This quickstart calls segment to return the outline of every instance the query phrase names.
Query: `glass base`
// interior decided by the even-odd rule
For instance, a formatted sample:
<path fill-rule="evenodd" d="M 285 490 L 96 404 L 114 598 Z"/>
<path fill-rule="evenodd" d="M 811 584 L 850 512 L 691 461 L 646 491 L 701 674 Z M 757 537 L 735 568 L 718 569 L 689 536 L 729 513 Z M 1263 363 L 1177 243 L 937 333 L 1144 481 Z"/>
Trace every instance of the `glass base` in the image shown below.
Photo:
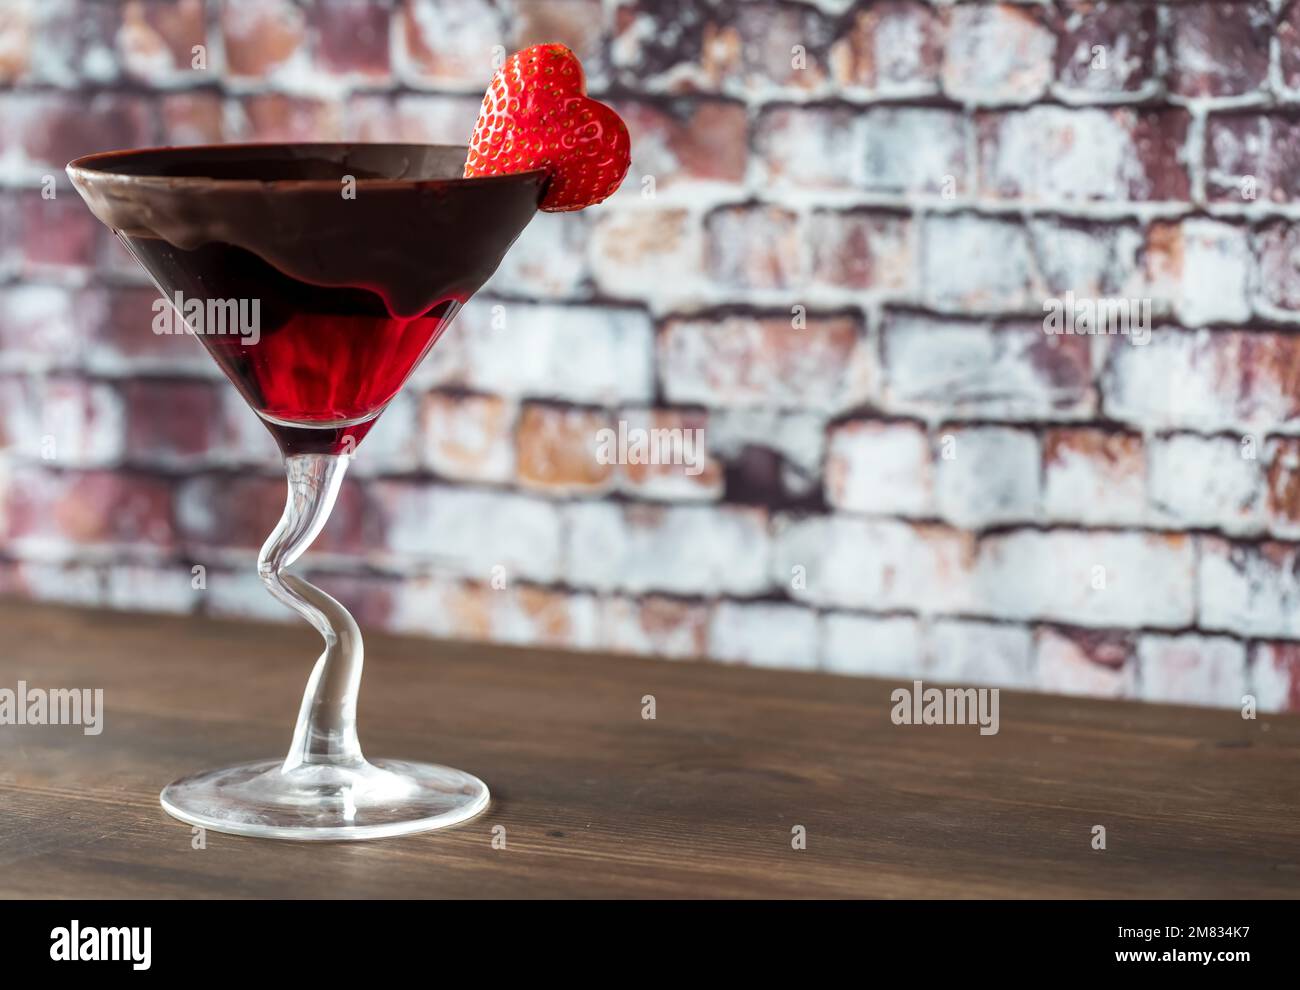
<path fill-rule="evenodd" d="M 304 764 L 285 772 L 282 760 L 268 760 L 186 776 L 164 787 L 159 800 L 168 814 L 194 826 L 237 835 L 296 840 L 339 841 L 381 838 L 444 828 L 468 820 L 488 808 L 489 788 L 474 775 L 444 766 L 386 760 L 343 766 Z"/>

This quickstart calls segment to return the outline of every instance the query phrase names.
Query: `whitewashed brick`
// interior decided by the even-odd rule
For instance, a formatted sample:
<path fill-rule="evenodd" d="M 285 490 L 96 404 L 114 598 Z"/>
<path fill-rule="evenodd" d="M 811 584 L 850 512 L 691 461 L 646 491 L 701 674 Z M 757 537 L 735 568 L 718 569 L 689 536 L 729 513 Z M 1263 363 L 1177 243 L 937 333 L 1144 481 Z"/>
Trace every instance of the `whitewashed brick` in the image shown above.
<path fill-rule="evenodd" d="M 712 605 L 656 596 L 634 599 L 619 596 L 603 599 L 600 603 L 600 618 L 603 647 L 614 651 L 678 659 L 697 658 L 707 656 L 709 623 Z"/>
<path fill-rule="evenodd" d="M 110 608 L 184 614 L 192 612 L 203 594 L 202 590 L 195 588 L 195 576 L 187 566 L 163 567 L 129 565 L 109 566 L 106 575 L 106 602 Z M 206 573 L 202 576 L 206 584 Z"/>
<path fill-rule="evenodd" d="M 698 298 L 702 292 L 703 241 L 698 219 L 687 209 L 609 208 L 598 217 L 589 237 L 587 248 L 595 283 L 603 293 L 616 297 L 643 300 L 656 307 Z"/>
<path fill-rule="evenodd" d="M 772 579 L 776 585 L 787 587 L 795 598 L 822 606 L 913 610 L 923 613 L 962 611 L 970 596 L 969 571 L 974 546 L 970 535 L 939 526 L 920 526 L 889 520 L 869 520 L 843 516 L 822 516 L 798 520 L 781 519 L 776 526 Z"/>
<path fill-rule="evenodd" d="M 1029 688 L 1034 686 L 1034 655 L 1031 632 L 1019 626 L 960 620 L 936 620 L 928 631 L 927 662 L 924 669 L 925 676 L 938 681 L 959 685 L 983 685 L 1010 688 Z"/>
<path fill-rule="evenodd" d="M 1139 693 L 1142 700 L 1223 707 L 1239 707 L 1246 690 L 1246 648 L 1241 642 L 1228 638 L 1187 634 L 1178 636 L 1145 635 L 1138 643 L 1139 672 Z"/>
<path fill-rule="evenodd" d="M 121 397 L 111 385 L 68 378 L 27 378 L 20 380 L 0 381 L 0 414 L 4 420 L 2 428 L 14 451 L 24 457 L 55 465 L 80 467 L 112 464 L 124 453 L 125 409 Z"/>
<path fill-rule="evenodd" d="M 418 384 L 460 386 L 513 398 L 522 397 L 552 398 L 600 404 L 648 402 L 653 394 L 653 329 L 647 314 L 634 310 L 510 302 L 480 296 L 471 301 L 435 347 L 416 380 Z"/>
<path fill-rule="evenodd" d="M 924 656 L 924 644 L 921 625 L 916 619 L 901 616 L 885 617 L 836 612 L 823 615 L 821 621 L 821 666 L 836 673 L 882 677 L 909 677 L 916 671 Z"/>
<path fill-rule="evenodd" d="M 1040 456 L 1037 438 L 1026 431 L 997 427 L 978 427 L 953 431 L 940 440 L 942 445 L 950 435 L 953 441 L 948 447 L 953 456 L 941 456 L 937 463 L 937 501 L 941 516 L 959 526 L 977 528 L 1015 521 L 1032 521 L 1038 513 Z"/>
<path fill-rule="evenodd" d="M 839 425 L 830 434 L 826 473 L 827 501 L 838 508 L 852 511 L 918 517 L 932 516 L 934 512 L 934 478 L 929 440 L 925 430 L 911 423 L 887 423 L 859 421 Z"/>
<path fill-rule="evenodd" d="M 1033 8 L 1004 4 L 955 5 L 950 14 L 942 78 L 945 92 L 953 99 L 974 102 L 1029 101 L 1042 94 L 1053 76 L 1055 36 L 1038 17 Z"/>
<path fill-rule="evenodd" d="M 1285 543 L 1235 544 L 1218 538 L 1200 538 L 1198 588 L 1201 628 L 1255 637 L 1300 638 L 1300 546 Z"/>
<path fill-rule="evenodd" d="M 1189 434 L 1177 434 L 1153 439 L 1149 447 L 1150 495 L 1153 517 L 1162 524 L 1185 528 L 1200 527 L 1221 529 L 1229 533 L 1256 532 L 1261 526 L 1265 499 L 1263 471 L 1260 463 L 1265 453 L 1256 443 L 1253 458 L 1242 455 L 1248 448 L 1232 437 L 1206 437 Z"/>
<path fill-rule="evenodd" d="M 1300 711 L 1300 643 L 1261 643 L 1256 646 L 1249 672 L 1250 691 L 1257 700 L 1258 710 L 1267 712 Z"/>
<path fill-rule="evenodd" d="M 1148 252 L 1148 273 L 1151 283 L 1147 291 L 1155 297 L 1172 303 L 1181 324 L 1197 327 L 1212 323 L 1239 323 L 1251 318 L 1251 307 L 1249 299 L 1251 274 L 1254 264 L 1247 227 L 1207 218 L 1183 220 L 1175 232 L 1165 228 L 1155 228 L 1163 233 Z"/>
<path fill-rule="evenodd" d="M 1108 641 L 1088 642 L 1089 637 L 1095 638 L 1106 634 L 1088 633 L 1068 635 L 1049 628 L 1040 629 L 1036 639 L 1036 660 L 1038 684 L 1041 690 L 1052 693 L 1095 697 L 1130 698 L 1136 695 L 1136 664 L 1131 660 L 1132 644 L 1112 635 Z"/>
<path fill-rule="evenodd" d="M 1193 620 L 1195 601 L 1192 538 L 1181 535 L 1055 531 L 1019 531 L 990 537 L 982 541 L 974 578 L 976 600 L 971 607 L 978 613 L 1008 619 L 1051 619 L 1087 627 L 1184 627 Z"/>
<path fill-rule="evenodd" d="M 1040 328 L 1017 327 L 996 331 L 986 325 L 891 314 L 884 336 L 885 406 L 889 411 L 931 418 L 989 418 L 1031 421 L 1077 419 L 1091 414 L 1094 404 L 1090 382 L 1091 372 L 1087 339 L 1045 335 Z"/>
<path fill-rule="evenodd" d="M 1297 405 L 1292 378 L 1300 344 L 1290 335 L 1229 331 L 1166 329 L 1154 331 L 1147 346 L 1134 346 L 1113 337 L 1109 345 L 1110 357 L 1101 381 L 1106 414 L 1146 431 L 1189 429 L 1201 432 L 1237 431 L 1261 435 L 1295 418 Z"/>
<path fill-rule="evenodd" d="M 765 513 L 756 509 L 575 503 L 566 507 L 566 574 L 570 583 L 579 587 L 635 593 L 658 591 L 679 594 L 757 594 L 767 590 L 769 546 Z"/>
<path fill-rule="evenodd" d="M 581 213 L 558 214 L 539 212 L 507 252 L 497 271 L 481 290 L 486 293 L 513 296 L 525 295 L 543 299 L 574 299 L 587 295 L 586 284 L 592 275 L 587 260 L 587 246 L 592 236 L 592 220 Z"/>
<path fill-rule="evenodd" d="M 665 395 L 672 402 L 727 408 L 759 407 L 808 410 L 829 413 L 865 401 L 871 394 L 875 377 L 875 366 L 856 319 L 841 316 L 821 317 L 806 313 L 805 326 L 796 327 L 794 314 L 764 317 L 733 316 L 720 319 L 676 319 L 668 322 L 658 340 L 659 369 Z"/>
<path fill-rule="evenodd" d="M 922 290 L 925 300 L 936 308 L 974 312 L 1037 309 L 1040 304 L 1030 240 L 1026 228 L 1015 222 L 966 214 L 929 216 L 922 225 Z"/>
<path fill-rule="evenodd" d="M 795 605 L 775 603 L 741 603 L 724 601 L 717 606 L 710 621 L 709 650 L 711 656 L 722 661 L 788 669 L 814 669 L 817 664 L 817 615 L 810 609 Z"/>
<path fill-rule="evenodd" d="M 562 543 L 559 510 L 551 503 L 525 496 L 395 482 L 379 482 L 373 490 L 385 513 L 385 552 L 400 561 L 432 561 L 458 575 L 485 581 L 492 579 L 494 567 L 501 566 L 508 581 L 523 579 L 548 583 L 560 575 Z"/>
<path fill-rule="evenodd" d="M 1147 472 L 1142 440 L 1139 436 L 1088 429 L 1050 431 L 1044 442 L 1043 462 L 1044 488 L 1044 514 L 1048 520 L 1095 525 L 1139 525 L 1145 520 L 1147 507 Z"/>

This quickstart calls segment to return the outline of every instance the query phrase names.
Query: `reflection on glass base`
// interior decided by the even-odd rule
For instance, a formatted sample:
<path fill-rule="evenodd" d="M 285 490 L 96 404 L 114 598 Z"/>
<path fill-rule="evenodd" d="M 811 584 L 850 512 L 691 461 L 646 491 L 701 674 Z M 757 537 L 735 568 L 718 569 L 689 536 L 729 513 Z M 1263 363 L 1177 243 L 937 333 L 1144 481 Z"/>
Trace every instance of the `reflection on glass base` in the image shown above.
<path fill-rule="evenodd" d="M 485 810 L 489 803 L 489 788 L 475 776 L 445 766 L 389 760 L 345 766 L 303 764 L 286 772 L 283 760 L 268 760 L 190 775 L 168 785 L 161 793 L 161 805 L 170 815 L 194 826 L 237 835 L 296 840 L 339 841 L 381 838 L 438 829 L 464 822 Z"/>

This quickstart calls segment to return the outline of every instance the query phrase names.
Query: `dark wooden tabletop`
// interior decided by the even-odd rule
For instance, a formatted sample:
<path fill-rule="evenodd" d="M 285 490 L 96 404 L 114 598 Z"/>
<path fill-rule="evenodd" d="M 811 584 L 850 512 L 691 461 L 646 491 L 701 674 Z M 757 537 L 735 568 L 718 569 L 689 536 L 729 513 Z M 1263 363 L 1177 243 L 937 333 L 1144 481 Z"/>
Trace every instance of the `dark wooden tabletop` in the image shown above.
<path fill-rule="evenodd" d="M 8 897 L 1019 897 L 1293 897 L 1300 894 L 1300 718 L 1221 711 L 1001 693 L 999 734 L 981 737 L 975 727 L 893 725 L 888 682 L 711 665 L 446 643 L 371 634 L 361 704 L 361 738 L 368 755 L 440 761 L 476 773 L 490 784 L 494 802 L 483 816 L 451 830 L 376 842 L 295 844 L 206 833 L 206 848 L 194 849 L 191 828 L 167 817 L 157 803 L 160 786 L 184 772 L 281 754 L 318 644 L 308 629 L 0 603 L 0 686 L 104 688 L 104 732 L 89 737 L 77 726 L 0 726 L 0 895 Z M 656 719 L 642 718 L 645 695 L 654 695 Z M 1105 827 L 1106 849 L 1093 849 L 1095 825 Z M 794 827 L 806 829 L 806 849 L 793 849 Z"/>

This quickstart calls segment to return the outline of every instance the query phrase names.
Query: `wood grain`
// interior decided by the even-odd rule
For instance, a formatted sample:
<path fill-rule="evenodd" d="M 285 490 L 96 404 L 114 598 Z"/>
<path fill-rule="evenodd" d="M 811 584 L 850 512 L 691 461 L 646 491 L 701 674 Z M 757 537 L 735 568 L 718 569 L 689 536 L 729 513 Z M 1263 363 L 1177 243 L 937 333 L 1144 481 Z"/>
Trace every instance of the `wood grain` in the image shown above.
<path fill-rule="evenodd" d="M 1300 717 L 1264 715 L 1250 722 L 1236 712 L 1001 693 L 1001 732 L 982 738 L 973 726 L 895 726 L 886 681 L 370 635 L 360 716 L 367 754 L 445 762 L 480 775 L 494 791 L 486 814 L 453 830 L 370 843 L 298 845 L 207 833 L 205 849 L 191 848 L 191 830 L 162 813 L 156 795 L 166 781 L 196 769 L 278 755 L 286 748 L 303 682 L 319 649 L 309 629 L 0 603 L 0 687 L 103 687 L 105 730 L 92 738 L 76 727 L 0 726 L 0 896 L 13 897 L 1293 897 L 1300 894 Z M 794 825 L 807 829 L 807 849 L 791 849 Z M 1090 846 L 1095 824 L 1106 827 L 1106 851 Z M 656 719 L 640 717 L 646 694 L 656 697 Z M 492 848 L 493 826 L 506 829 L 506 849 Z"/>

